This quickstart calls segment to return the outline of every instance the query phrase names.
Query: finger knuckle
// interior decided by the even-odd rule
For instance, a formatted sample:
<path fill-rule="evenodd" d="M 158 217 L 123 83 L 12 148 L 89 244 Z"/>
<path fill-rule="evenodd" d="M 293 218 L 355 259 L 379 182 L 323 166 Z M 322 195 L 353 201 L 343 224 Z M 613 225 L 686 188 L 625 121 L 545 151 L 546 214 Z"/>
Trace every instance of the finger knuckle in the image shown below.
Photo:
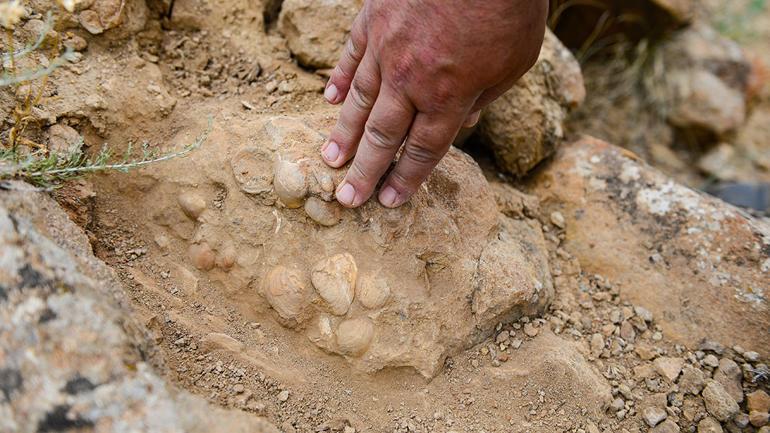
<path fill-rule="evenodd" d="M 461 106 L 457 91 L 458 86 L 454 83 L 446 80 L 438 80 L 432 87 L 431 91 L 427 96 L 425 105 L 420 110 L 429 113 L 449 112 L 453 107 L 459 107 Z"/>
<path fill-rule="evenodd" d="M 394 67 L 390 71 L 390 79 L 394 86 L 401 87 L 408 83 L 415 67 L 415 61 L 411 56 L 407 55 L 395 62 Z"/>
<path fill-rule="evenodd" d="M 368 143 L 376 150 L 381 150 L 383 151 L 390 150 L 397 144 L 397 140 L 392 133 L 389 133 L 375 121 L 369 121 L 365 126 L 364 135 Z"/>
<path fill-rule="evenodd" d="M 357 187 L 367 183 L 372 179 L 371 170 L 370 170 L 363 166 L 360 160 L 355 159 L 351 165 L 347 175 L 348 179 L 349 179 L 358 184 Z"/>
<path fill-rule="evenodd" d="M 358 110 L 370 110 L 374 103 L 374 92 L 370 91 L 371 86 L 366 81 L 366 79 L 361 78 L 357 75 L 352 84 L 351 101 Z"/>
<path fill-rule="evenodd" d="M 357 62 L 361 60 L 364 54 L 364 43 L 361 37 L 355 33 L 352 33 L 347 42 L 346 47 L 346 51 L 351 58 L 353 60 Z"/>
<path fill-rule="evenodd" d="M 415 163 L 421 166 L 431 166 L 436 164 L 440 160 L 443 153 L 435 144 L 429 144 L 424 141 L 418 140 L 414 140 L 404 149 L 405 155 L 403 155 Z"/>

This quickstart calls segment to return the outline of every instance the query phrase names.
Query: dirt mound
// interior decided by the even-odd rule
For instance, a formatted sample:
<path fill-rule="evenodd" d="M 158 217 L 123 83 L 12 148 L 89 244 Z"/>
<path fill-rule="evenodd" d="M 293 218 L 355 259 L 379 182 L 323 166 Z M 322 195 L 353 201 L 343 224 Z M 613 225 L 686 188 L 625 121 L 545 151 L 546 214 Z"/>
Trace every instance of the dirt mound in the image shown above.
<path fill-rule="evenodd" d="M 215 288 L 206 298 L 229 305 L 259 322 L 275 319 L 293 332 L 298 332 L 327 351 L 344 355 L 352 364 L 371 372 L 387 367 L 414 367 L 427 377 L 437 374 L 445 358 L 488 337 L 498 322 L 540 314 L 551 299 L 552 286 L 545 243 L 538 222 L 512 219 L 498 213 L 494 198 L 478 167 L 468 156 L 453 150 L 409 205 L 390 211 L 372 202 L 355 211 L 343 210 L 333 199 L 333 192 L 344 171 L 329 169 L 317 154 L 331 117 L 253 117 L 246 123 L 231 123 L 225 131 L 215 128 L 209 140 L 214 143 L 187 159 L 167 164 L 164 169 L 136 178 L 114 195 L 125 198 L 124 206 L 140 203 L 147 218 L 142 229 L 154 237 L 156 245 L 145 253 L 159 264 L 174 264 L 178 271 L 204 279 Z"/>

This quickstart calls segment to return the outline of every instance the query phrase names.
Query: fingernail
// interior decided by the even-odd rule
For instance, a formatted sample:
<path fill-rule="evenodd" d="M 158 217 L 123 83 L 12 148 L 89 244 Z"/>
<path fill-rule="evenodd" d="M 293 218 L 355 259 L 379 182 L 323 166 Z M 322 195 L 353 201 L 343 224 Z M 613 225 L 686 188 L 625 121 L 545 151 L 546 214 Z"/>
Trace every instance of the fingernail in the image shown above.
<path fill-rule="evenodd" d="M 466 121 L 464 127 L 469 128 L 473 127 L 478 123 L 480 119 L 481 112 L 480 110 L 470 114 L 470 115 Z"/>
<path fill-rule="evenodd" d="M 326 148 L 322 151 L 325 159 L 329 162 L 335 162 L 339 155 L 339 147 L 335 141 L 331 141 L 324 147 Z"/>
<path fill-rule="evenodd" d="M 333 84 L 329 84 L 329 86 L 325 89 L 324 93 L 324 97 L 328 102 L 332 104 L 336 103 L 336 102 L 338 95 L 338 91 L 337 87 Z"/>
<path fill-rule="evenodd" d="M 382 205 L 386 207 L 391 208 L 396 207 L 396 201 L 398 197 L 398 194 L 396 190 L 390 186 L 387 186 L 381 190 L 379 196 L 379 200 Z"/>
<path fill-rule="evenodd" d="M 352 206 L 355 198 L 355 189 L 350 183 L 345 183 L 342 187 L 337 190 L 336 196 L 337 200 L 343 205 Z"/>

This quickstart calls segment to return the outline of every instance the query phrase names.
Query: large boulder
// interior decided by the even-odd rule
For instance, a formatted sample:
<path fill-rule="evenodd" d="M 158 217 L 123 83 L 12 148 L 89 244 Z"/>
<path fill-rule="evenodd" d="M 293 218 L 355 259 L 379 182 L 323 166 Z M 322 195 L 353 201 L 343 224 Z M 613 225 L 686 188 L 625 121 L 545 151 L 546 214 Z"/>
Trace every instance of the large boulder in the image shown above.
<path fill-rule="evenodd" d="M 306 67 L 322 69 L 334 67 L 339 60 L 353 21 L 362 5 L 364 0 L 285 0 L 282 5 L 278 26 L 279 30 L 286 38 L 289 48 L 299 63 Z"/>
<path fill-rule="evenodd" d="M 736 344 L 766 355 L 770 354 L 770 341 L 766 338 L 770 323 L 770 309 L 767 296 L 770 291 L 770 227 L 764 222 L 754 219 L 725 203 L 680 185 L 638 160 L 633 154 L 592 138 L 585 138 L 558 151 L 553 161 L 529 182 L 533 192 L 541 198 L 543 207 L 560 211 L 566 221 L 566 248 L 579 259 L 584 271 L 605 276 L 618 285 L 624 299 L 651 310 L 667 336 L 695 348 L 703 339 L 719 341 L 729 347 Z"/>
<path fill-rule="evenodd" d="M 547 30 L 544 43 L 538 60 L 534 67 L 520 79 L 516 85 L 484 110 L 479 127 L 479 132 L 484 143 L 494 152 L 497 164 L 505 171 L 516 176 L 523 176 L 544 159 L 552 154 L 564 138 L 564 122 L 569 110 L 578 106 L 586 96 L 580 66 L 572 54 L 551 31 Z"/>
<path fill-rule="evenodd" d="M 335 115 L 317 115 L 313 117 L 251 117 L 248 122 L 234 122 L 211 133 L 211 143 L 187 158 L 167 164 L 163 170 L 150 170 L 116 190 L 106 192 L 126 213 L 141 209 L 141 232 L 148 236 L 148 258 L 160 265 L 195 277 L 207 291 L 199 292 L 195 286 L 184 290 L 200 304 L 222 303 L 259 323 L 269 323 L 288 340 L 301 335 L 300 344 L 343 356 L 359 369 L 371 372 L 387 367 L 413 367 L 426 376 L 436 375 L 447 356 L 469 347 L 491 334 L 498 322 L 540 314 L 553 296 L 547 249 L 540 225 L 535 220 L 509 218 L 499 212 L 491 189 L 475 161 L 453 148 L 409 204 L 390 211 L 373 200 L 356 210 L 342 209 L 332 196 L 345 171 L 327 167 L 317 154 Z M 181 141 L 188 133 L 183 130 L 175 141 Z"/>
<path fill-rule="evenodd" d="M 14 433 L 74 430 L 104 432 L 278 432 L 270 423 L 251 415 L 212 407 L 205 400 L 177 390 L 162 379 L 147 362 L 155 352 L 143 328 L 136 323 L 125 304 L 123 290 L 110 269 L 92 255 L 86 236 L 72 223 L 54 201 L 42 193 L 37 193 L 20 183 L 4 183 L 0 196 L 0 431 Z"/>
<path fill-rule="evenodd" d="M 699 22 L 675 34 L 664 42 L 660 49 L 662 59 L 666 72 L 664 76 L 665 100 L 668 120 L 674 127 L 697 133 L 704 132 L 714 136 L 721 136 L 734 131 L 746 122 L 747 96 L 753 66 L 738 44 L 722 36 L 712 28 Z"/>

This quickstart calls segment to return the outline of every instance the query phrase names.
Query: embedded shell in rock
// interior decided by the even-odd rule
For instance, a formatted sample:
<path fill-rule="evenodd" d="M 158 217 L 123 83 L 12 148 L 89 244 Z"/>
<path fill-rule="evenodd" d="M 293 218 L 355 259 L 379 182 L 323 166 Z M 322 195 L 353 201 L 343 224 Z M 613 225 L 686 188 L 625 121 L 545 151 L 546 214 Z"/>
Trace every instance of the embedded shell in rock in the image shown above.
<path fill-rule="evenodd" d="M 298 272 L 288 269 L 282 266 L 278 266 L 271 271 L 264 280 L 263 293 L 270 305 L 278 314 L 282 318 L 288 320 L 298 320 L 306 304 L 307 292 L 301 276 Z"/>
<path fill-rule="evenodd" d="M 307 194 L 307 185 L 305 175 L 299 163 L 287 160 L 281 157 L 279 157 L 275 164 L 275 170 L 273 183 L 276 194 L 284 205 L 289 208 L 298 208 L 302 206 L 304 199 Z"/>
<path fill-rule="evenodd" d="M 390 295 L 390 289 L 386 281 L 382 278 L 370 275 L 362 276 L 362 277 L 356 288 L 356 298 L 360 304 L 369 309 L 378 309 L 385 305 Z"/>
<path fill-rule="evenodd" d="M 328 306 L 331 313 L 340 316 L 345 315 L 348 311 L 355 295 L 355 286 L 358 270 L 354 259 L 348 252 L 330 257 L 319 262 L 315 265 L 312 271 L 311 276 L 312 283 L 318 293 Z"/>
<path fill-rule="evenodd" d="M 336 333 L 337 343 L 340 353 L 353 356 L 362 354 L 369 346 L 374 333 L 374 327 L 371 321 L 367 318 L 356 318 L 341 322 Z"/>

